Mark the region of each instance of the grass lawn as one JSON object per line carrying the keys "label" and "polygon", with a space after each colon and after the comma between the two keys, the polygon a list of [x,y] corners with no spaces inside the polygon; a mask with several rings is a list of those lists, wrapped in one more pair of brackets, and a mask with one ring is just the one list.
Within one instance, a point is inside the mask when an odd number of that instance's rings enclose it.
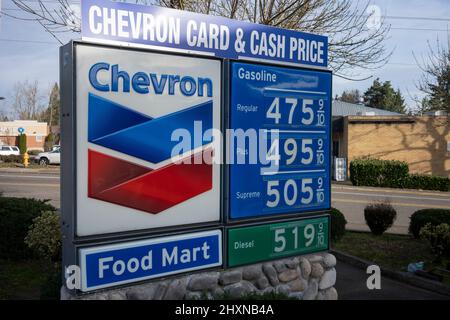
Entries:
{"label": "grass lawn", "polygon": [[40,299],[40,290],[41,286],[45,281],[45,275],[43,271],[43,267],[37,260],[12,261],[0,260],[0,300],[11,299]]}
{"label": "grass lawn", "polygon": [[331,244],[331,248],[363,259],[371,261],[383,267],[398,271],[407,271],[407,267],[409,263],[414,262],[424,261],[427,270],[430,266],[433,259],[428,242],[415,239],[412,236],[385,234],[381,236],[376,236],[370,233],[347,231],[344,237],[339,241]]}

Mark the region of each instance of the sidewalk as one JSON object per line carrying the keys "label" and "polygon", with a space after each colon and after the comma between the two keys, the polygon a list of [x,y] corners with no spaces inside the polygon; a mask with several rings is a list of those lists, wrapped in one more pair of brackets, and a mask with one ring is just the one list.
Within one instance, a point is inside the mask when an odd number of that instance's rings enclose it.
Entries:
{"label": "sidewalk", "polygon": [[412,286],[386,277],[381,273],[381,290],[369,290],[367,287],[366,282],[369,275],[365,273],[365,270],[356,267],[342,261],[338,260],[336,267],[337,274],[337,278],[335,287],[338,293],[338,299],[341,300],[450,300],[450,297]]}

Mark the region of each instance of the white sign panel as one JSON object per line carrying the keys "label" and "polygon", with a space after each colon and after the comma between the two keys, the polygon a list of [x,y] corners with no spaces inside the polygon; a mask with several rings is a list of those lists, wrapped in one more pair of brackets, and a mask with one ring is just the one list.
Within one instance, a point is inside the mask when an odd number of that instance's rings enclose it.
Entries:
{"label": "white sign panel", "polygon": [[77,45],[76,50],[76,156],[77,180],[76,235],[83,236],[218,221],[220,217],[220,159],[219,150],[212,136],[213,129],[220,130],[221,76],[221,65],[220,60],[86,45]]}

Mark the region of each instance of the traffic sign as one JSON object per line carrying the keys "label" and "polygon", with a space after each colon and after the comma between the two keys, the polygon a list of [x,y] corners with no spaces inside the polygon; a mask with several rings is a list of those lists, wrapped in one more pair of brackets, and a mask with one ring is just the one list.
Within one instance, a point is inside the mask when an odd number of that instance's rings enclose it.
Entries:
{"label": "traffic sign", "polygon": [[[325,72],[236,62],[232,62],[231,68],[230,128],[235,131],[228,143],[233,158],[230,167],[230,219],[252,218],[285,213],[298,213],[330,209],[330,136],[331,106],[331,72]],[[257,141],[251,141],[252,137],[257,137]]]}
{"label": "traffic sign", "polygon": [[306,218],[299,220],[284,222],[232,228],[228,229],[228,246],[228,266],[231,267],[287,257],[321,251],[328,250],[329,230],[329,223],[328,216],[313,218]]}
{"label": "traffic sign", "polygon": [[19,127],[18,130],[18,131],[20,134],[24,133],[25,129],[23,127]]}
{"label": "traffic sign", "polygon": [[81,291],[88,291],[133,282],[190,271],[220,266],[222,265],[222,234],[221,230],[208,231],[171,236],[139,241],[93,247],[80,249],[79,254],[81,263],[82,283]]}

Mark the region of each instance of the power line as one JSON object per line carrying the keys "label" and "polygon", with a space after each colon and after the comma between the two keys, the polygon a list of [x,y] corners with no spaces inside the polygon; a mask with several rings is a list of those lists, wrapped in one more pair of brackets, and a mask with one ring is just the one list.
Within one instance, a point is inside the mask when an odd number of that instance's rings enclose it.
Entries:
{"label": "power line", "polygon": [[450,32],[450,30],[448,29],[442,29],[426,28],[422,28],[404,27],[392,27],[389,29],[394,30],[401,30],[418,31],[428,31],[445,32]]}
{"label": "power line", "polygon": [[431,17],[417,16],[381,16],[387,19],[392,19],[411,20],[419,20],[436,21],[446,21],[450,22],[450,19],[448,18]]}

